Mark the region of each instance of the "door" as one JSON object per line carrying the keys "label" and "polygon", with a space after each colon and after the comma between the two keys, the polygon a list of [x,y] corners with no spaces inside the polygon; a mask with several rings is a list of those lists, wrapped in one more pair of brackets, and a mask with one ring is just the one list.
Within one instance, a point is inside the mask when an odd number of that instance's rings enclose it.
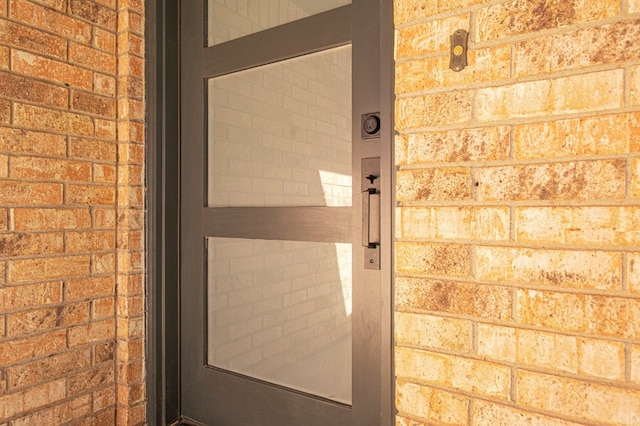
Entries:
{"label": "door", "polygon": [[181,414],[185,420],[204,425],[372,425],[389,423],[389,395],[390,309],[385,297],[390,287],[390,178],[385,161],[389,155],[388,119],[380,115],[380,8],[376,2],[363,0],[245,0],[181,1],[181,107],[181,231],[180,240]]}

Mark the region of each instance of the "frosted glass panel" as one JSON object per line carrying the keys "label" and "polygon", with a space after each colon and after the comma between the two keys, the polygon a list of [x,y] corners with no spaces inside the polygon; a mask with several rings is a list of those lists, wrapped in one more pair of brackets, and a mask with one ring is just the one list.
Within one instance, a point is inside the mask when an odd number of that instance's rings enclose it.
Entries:
{"label": "frosted glass panel", "polygon": [[208,206],[213,207],[317,206],[351,206],[351,46],[343,46],[320,52],[211,79],[208,83],[209,114],[208,121]]}
{"label": "frosted glass panel", "polygon": [[208,364],[214,366],[347,404],[351,404],[351,327],[352,299],[351,244],[237,239],[225,238],[208,238]]}
{"label": "frosted glass panel", "polygon": [[209,46],[224,42],[313,15],[349,4],[351,0],[208,0],[208,42]]}

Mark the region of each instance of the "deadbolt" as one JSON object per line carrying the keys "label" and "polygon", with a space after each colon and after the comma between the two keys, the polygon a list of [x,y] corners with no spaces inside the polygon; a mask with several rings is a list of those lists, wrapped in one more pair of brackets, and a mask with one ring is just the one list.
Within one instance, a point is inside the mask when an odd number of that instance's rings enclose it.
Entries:
{"label": "deadbolt", "polygon": [[361,136],[364,139],[378,138],[380,135],[380,128],[381,124],[379,111],[375,113],[366,113],[361,116],[362,128]]}

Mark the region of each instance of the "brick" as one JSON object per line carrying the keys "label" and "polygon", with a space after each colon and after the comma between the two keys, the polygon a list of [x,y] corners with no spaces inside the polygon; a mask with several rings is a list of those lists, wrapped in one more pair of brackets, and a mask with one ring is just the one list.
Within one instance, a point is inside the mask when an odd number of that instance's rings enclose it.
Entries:
{"label": "brick", "polygon": [[42,258],[19,260],[13,260],[9,262],[8,273],[8,280],[14,283],[32,281],[43,281],[52,280],[69,277],[80,276],[89,274],[90,260],[88,256],[66,256],[68,257]]}
{"label": "brick", "polygon": [[632,158],[631,161],[631,166],[630,193],[631,198],[640,198],[640,158]]}
{"label": "brick", "polygon": [[[518,403],[534,408],[587,420],[591,421],[624,425],[633,425],[640,422],[640,392],[636,390],[619,388],[608,385],[604,385],[525,371],[520,371],[517,378],[518,394]],[[580,398],[575,397],[580,394]]]}
{"label": "brick", "polygon": [[507,160],[509,155],[510,128],[506,126],[489,127],[440,132],[416,133],[399,136],[406,145],[406,161],[396,161],[397,164],[419,164],[437,162],[458,162],[492,160]]}
{"label": "brick", "polygon": [[131,185],[142,186],[144,183],[144,168],[141,166],[128,164],[126,165],[118,165],[118,179],[119,183]]}
{"label": "brick", "polygon": [[25,411],[29,411],[29,410],[56,402],[65,398],[66,397],[65,380],[61,379],[31,388],[24,391],[24,407]]}
{"label": "brick", "polygon": [[115,78],[110,76],[98,73],[94,73],[94,91],[100,94],[111,97],[115,97],[116,93],[116,82]]}
{"label": "brick", "polygon": [[93,122],[90,117],[83,115],[62,111],[47,109],[30,105],[14,104],[14,123],[18,126],[41,130],[48,130],[61,133],[67,133],[75,135],[88,136],[93,135],[94,129]]}
{"label": "brick", "polygon": [[135,384],[127,386],[123,385],[118,385],[117,387],[118,401],[121,405],[126,406],[130,406],[137,403],[141,402],[145,396],[143,384]]}
{"label": "brick", "polygon": [[12,47],[46,55],[56,57],[60,59],[66,59],[67,43],[64,38],[47,33],[22,25],[2,19],[0,22],[0,44],[7,45]]}
{"label": "brick", "polygon": [[633,292],[640,293],[640,253],[627,253],[627,264],[625,265],[627,269],[627,288]]}
{"label": "brick", "polygon": [[3,198],[2,202],[6,205],[53,205],[62,203],[62,184],[50,183],[36,183],[9,181],[2,181],[0,184],[0,192]]}
{"label": "brick", "polygon": [[142,57],[144,57],[144,48],[145,44],[143,38],[134,34],[126,32],[128,33],[122,33],[118,35],[118,54],[130,54]]}
{"label": "brick", "polygon": [[505,207],[437,207],[432,208],[402,208],[399,215],[401,219],[399,238],[413,240],[417,239],[460,240],[469,239],[503,241],[509,240],[509,209]]}
{"label": "brick", "polygon": [[64,88],[6,72],[0,72],[0,91],[4,97],[61,108],[66,108],[68,105],[68,90]]}
{"label": "brick", "polygon": [[115,294],[115,277],[92,277],[90,278],[86,278],[69,280],[65,282],[65,301],[75,301],[107,296],[111,296]]}
{"label": "brick", "polygon": [[405,344],[418,345],[427,348],[442,349],[460,352],[470,352],[472,340],[471,331],[471,321],[463,320],[400,312],[395,313],[394,331],[396,343],[400,345]]}
{"label": "brick", "polygon": [[479,400],[475,400],[472,413],[473,424],[482,425],[509,425],[532,426],[578,426],[579,423],[570,422],[543,415],[533,413],[510,406],[502,405],[491,402]]}
{"label": "brick", "polygon": [[24,393],[14,393],[0,396],[0,418],[5,419],[12,417],[24,411]]}
{"label": "brick", "polygon": [[13,210],[13,222],[15,231],[44,230],[75,229],[87,228],[91,226],[91,219],[90,212],[85,209],[60,209],[38,208],[17,208]]}
{"label": "brick", "polygon": [[65,240],[66,244],[66,252],[69,253],[90,252],[111,250],[115,249],[115,231],[79,231],[77,232],[67,232]]}
{"label": "brick", "polygon": [[417,309],[425,311],[429,311],[472,316],[478,318],[482,318],[498,320],[508,320],[511,316],[511,289],[507,287],[438,281],[422,279],[397,277],[396,286],[396,308],[401,309]]}
{"label": "brick", "polygon": [[136,77],[141,79],[144,78],[144,59],[129,55],[124,55],[119,57],[118,66],[118,74],[120,80],[127,77]]}
{"label": "brick", "polygon": [[93,353],[94,359],[94,363],[97,364],[105,362],[112,361],[115,359],[115,347],[116,345],[114,341],[110,341],[108,342],[100,343],[95,345]]}
{"label": "brick", "polygon": [[516,159],[527,159],[552,158],[570,156],[605,155],[613,155],[627,152],[628,135],[625,131],[629,117],[625,114],[609,115],[522,125],[514,127],[514,154]]}
{"label": "brick", "polygon": [[64,12],[66,9],[66,0],[35,0],[35,2],[41,4],[50,8]]}
{"label": "brick", "polygon": [[121,296],[135,295],[143,293],[144,285],[144,281],[141,274],[136,275],[123,275],[118,278],[118,294]]}
{"label": "brick", "polygon": [[114,301],[113,298],[103,298],[105,299],[93,300],[91,303],[91,316],[93,320],[99,319],[103,319],[107,317],[113,316],[115,313]]}
{"label": "brick", "polygon": [[579,200],[620,199],[624,198],[626,177],[626,163],[622,160],[602,160],[510,166],[494,167],[480,169],[475,172],[478,200],[485,201],[509,200],[514,201],[547,200]]}
{"label": "brick", "polygon": [[402,79],[397,79],[395,83],[395,93],[398,95],[452,87],[463,87],[481,82],[505,80],[510,78],[511,46],[500,46],[468,51],[468,65],[464,72],[452,72],[449,67],[450,56],[441,56],[430,58],[396,63],[396,75],[402,76]]}
{"label": "brick", "polygon": [[587,330],[586,309],[586,296],[582,294],[572,294],[553,292],[546,292],[534,290],[518,289],[517,294],[516,319],[519,323],[558,330],[579,332],[583,332]]}
{"label": "brick", "polygon": [[516,43],[514,47],[515,76],[520,77],[572,69],[583,69],[590,66],[628,61],[633,60],[640,55],[640,51],[635,42],[640,35],[639,20],[621,22],[584,29],[570,33],[541,37]]}
{"label": "brick", "polygon": [[102,340],[105,340],[114,338],[116,329],[114,319],[107,319],[99,322],[93,322],[85,325],[81,325],[69,328],[68,335],[69,347],[73,348],[73,347]]}
{"label": "brick", "polygon": [[75,87],[80,87],[89,90],[92,88],[92,75],[90,71],[67,63],[48,58],[19,50],[13,49],[11,58],[13,71],[22,74],[35,78],[44,79],[51,82],[63,84]]}
{"label": "brick", "polygon": [[123,339],[142,338],[144,335],[144,318],[140,317],[141,318],[118,318],[117,322],[118,326],[117,333],[118,331],[118,338]]}
{"label": "brick", "polygon": [[115,166],[100,164],[94,164],[93,169],[93,177],[94,177],[93,181],[96,183],[115,183],[117,174]]}
{"label": "brick", "polygon": [[112,253],[108,253],[106,254],[96,254],[91,256],[92,260],[91,272],[94,274],[104,274],[111,273],[115,272],[115,255]]}
{"label": "brick", "polygon": [[399,378],[416,379],[424,382],[452,388],[500,399],[508,399],[510,387],[511,373],[510,368],[502,365],[471,359],[428,352],[414,349],[397,347],[395,353],[396,374]]}
{"label": "brick", "polygon": [[630,71],[630,103],[635,106],[640,105],[640,67],[633,67]]}
{"label": "brick", "polygon": [[8,210],[6,209],[0,208],[0,231],[3,231],[8,229]]}
{"label": "brick", "polygon": [[2,46],[0,46],[0,69],[9,69],[10,57],[10,52],[9,48]]}
{"label": "brick", "polygon": [[113,364],[109,364],[93,368],[89,370],[80,373],[74,374],[68,378],[68,391],[70,396],[74,396],[89,391],[109,385],[114,383],[114,368]]}
{"label": "brick", "polygon": [[469,14],[465,14],[405,27],[398,29],[396,35],[396,59],[420,57],[429,54],[446,51],[449,49],[450,42],[449,37],[456,29],[469,27],[470,18]]}
{"label": "brick", "polygon": [[397,171],[396,193],[398,202],[411,201],[454,200],[466,200],[471,199],[471,173],[470,169],[464,168],[444,168],[442,169],[423,169],[403,170]]}
{"label": "brick", "polygon": [[133,295],[125,297],[119,297],[117,303],[117,314],[123,316],[134,316],[143,315],[145,311],[145,301],[143,295]]}
{"label": "brick", "polygon": [[96,115],[108,118],[115,118],[116,108],[116,103],[114,99],[107,97],[99,96],[92,93],[88,93],[79,91],[73,91],[71,97],[71,109],[76,111],[93,115]]}
{"label": "brick", "polygon": [[396,270],[402,273],[415,273],[435,275],[460,276],[468,276],[470,273],[470,247],[456,244],[433,244],[406,242],[396,242]]}
{"label": "brick", "polygon": [[54,307],[50,307],[28,311],[23,311],[8,315],[7,320],[7,328],[9,336],[19,336],[49,330],[58,327],[64,327],[89,321],[89,313],[88,304],[84,303]]}
{"label": "brick", "polygon": [[108,229],[115,228],[116,220],[116,214],[115,209],[93,209],[93,225],[94,229]]}
{"label": "brick", "polygon": [[462,396],[398,379],[396,386],[396,407],[400,413],[407,413],[424,419],[428,421],[437,422],[454,425],[463,425],[467,424],[468,418],[468,408],[470,403],[469,399]]}
{"label": "brick", "polygon": [[140,35],[144,35],[144,19],[142,15],[131,10],[120,10],[118,17],[118,31],[128,31]]}
{"label": "brick", "polygon": [[415,128],[419,128],[468,123],[472,120],[473,96],[471,92],[462,90],[457,90],[452,92],[445,92],[430,94],[422,96],[398,98],[395,103],[395,121],[396,129],[400,131]]}
{"label": "brick", "polygon": [[482,2],[484,0],[461,0],[442,2],[438,2],[435,0],[396,0],[394,3],[394,21],[396,25],[399,25],[428,18],[429,16],[438,14],[475,5]]}
{"label": "brick", "polygon": [[7,100],[0,99],[0,124],[9,124],[11,120],[11,102]]}
{"label": "brick", "polygon": [[0,150],[11,153],[29,155],[33,154],[42,155],[46,155],[49,157],[64,157],[66,154],[66,139],[64,135],[57,135],[46,133],[36,132],[19,129],[12,129],[4,127],[0,127]]}
{"label": "brick", "polygon": [[75,64],[82,66],[104,73],[112,75],[116,73],[116,60],[115,56],[109,53],[90,47],[71,42],[69,48],[69,61]]}
{"label": "brick", "polygon": [[516,209],[516,237],[518,241],[554,242],[566,244],[619,246],[635,245],[637,239],[635,234],[640,225],[640,213],[634,207],[578,207],[574,208],[552,207],[537,207]]}
{"label": "brick", "polygon": [[66,330],[58,330],[52,332],[21,339],[16,339],[0,342],[0,358],[2,365],[9,366],[18,362],[30,360],[30,359],[53,354],[66,350]]}
{"label": "brick", "polygon": [[97,27],[94,28],[93,46],[97,48],[106,52],[116,54],[116,36],[113,32],[103,30]]}
{"label": "brick", "polygon": [[130,76],[126,76],[119,79],[119,88],[121,91],[120,95],[135,99],[142,100],[144,97],[144,80],[140,78]]}
{"label": "brick", "polygon": [[11,388],[16,388],[26,386],[64,375],[77,369],[79,370],[84,368],[90,366],[90,349],[79,349],[52,355],[42,359],[34,360],[25,364],[9,367],[8,372],[9,380]]}
{"label": "brick", "polygon": [[637,339],[640,337],[640,299],[630,299],[614,297],[598,296],[586,296],[586,313],[587,331],[591,334],[606,336]]}
{"label": "brick", "polygon": [[103,139],[111,140],[112,141],[116,139],[116,125],[114,121],[108,120],[104,120],[96,118],[95,120],[96,132],[96,137]]}
{"label": "brick", "polygon": [[603,111],[623,107],[623,72],[619,70],[613,70],[547,80],[523,82],[505,86],[478,89],[475,99],[474,109],[477,119],[482,122],[509,119],[548,116],[581,112]]}
{"label": "brick", "polygon": [[136,340],[119,341],[116,349],[117,351],[117,358],[119,361],[126,362],[137,359],[142,359],[144,352],[144,343],[143,339],[134,339]]}
{"label": "brick", "polygon": [[489,358],[494,360],[514,362],[516,358],[516,329],[507,327],[485,324],[478,324],[477,329],[477,343],[478,347],[477,351],[479,356]]}
{"label": "brick", "polygon": [[27,285],[4,287],[0,287],[0,306],[3,306],[3,312],[8,312],[20,309],[37,307],[52,304],[58,303],[62,301],[62,282],[51,282],[31,285]]}
{"label": "brick", "polygon": [[122,119],[126,119],[143,121],[145,117],[145,106],[143,102],[137,100],[125,98],[118,101],[118,118]]}
{"label": "brick", "polygon": [[[93,393],[94,408],[97,412],[106,408],[111,407],[115,404],[115,394],[111,388],[106,389],[97,391]],[[109,417],[109,420],[113,422],[114,417]],[[105,413],[109,414],[109,411],[105,411]]]}
{"label": "brick", "polygon": [[602,19],[615,16],[620,12],[620,3],[616,0],[605,0],[594,2],[579,0],[571,0],[559,2],[552,0],[517,0],[497,4],[482,8],[476,16],[475,26],[476,30],[476,40],[483,41],[563,27]]}
{"label": "brick", "polygon": [[69,5],[69,12],[73,15],[102,27],[111,30],[116,30],[117,20],[117,15],[115,11],[99,4],[82,0],[70,0]]}
{"label": "brick", "polygon": [[578,340],[579,373],[585,375],[623,382],[625,377],[625,347],[624,343],[582,338]]}
{"label": "brick", "polygon": [[12,0],[10,4],[10,14],[13,19],[21,21],[38,28],[47,28],[54,29],[57,34],[81,43],[88,43],[91,39],[91,25],[72,18],[63,13],[36,5],[26,1],[16,0]]}
{"label": "brick", "polygon": [[111,141],[102,141],[91,139],[70,137],[69,142],[69,154],[71,157],[94,160],[101,161],[112,162],[116,162],[116,144]]}
{"label": "brick", "polygon": [[622,258],[620,253],[596,251],[584,251],[540,250],[524,248],[478,247],[476,254],[476,278],[484,281],[509,282],[525,285],[607,290],[622,290]]}
{"label": "brick", "polygon": [[631,381],[636,384],[640,384],[640,345],[632,345],[630,353],[630,360],[629,362],[631,367],[630,376]]}
{"label": "brick", "polygon": [[9,167],[8,156],[0,154],[0,178],[5,178],[5,180],[8,176],[9,171],[8,170]]}
{"label": "brick", "polygon": [[523,330],[519,329],[517,332],[517,362],[521,364],[558,371],[562,371],[577,374],[579,367],[579,343],[577,337],[531,330]]}
{"label": "brick", "polygon": [[91,164],[87,162],[83,162],[64,160],[56,160],[48,158],[32,157],[23,157],[12,158],[10,173],[11,178],[24,180],[51,180],[67,182],[72,181],[76,181],[87,182],[91,180]]}
{"label": "brick", "polygon": [[57,424],[66,422],[83,417],[91,412],[91,395],[84,395],[75,399],[33,413],[12,421],[12,426],[25,426],[51,424]]}
{"label": "brick", "polygon": [[142,360],[136,360],[128,363],[122,362],[118,362],[116,367],[118,372],[118,377],[121,378],[123,383],[130,383],[141,382],[144,378],[144,364]]}
{"label": "brick", "polygon": [[108,186],[86,185],[67,185],[66,204],[87,205],[113,205],[116,199],[115,188]]}

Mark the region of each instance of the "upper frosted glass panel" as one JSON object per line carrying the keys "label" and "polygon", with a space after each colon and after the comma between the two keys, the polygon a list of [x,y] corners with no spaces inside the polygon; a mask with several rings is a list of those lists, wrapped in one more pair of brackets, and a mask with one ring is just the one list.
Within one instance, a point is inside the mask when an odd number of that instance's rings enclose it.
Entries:
{"label": "upper frosted glass panel", "polygon": [[350,0],[208,0],[208,45],[211,46],[277,26],[352,3]]}
{"label": "upper frosted glass panel", "polygon": [[343,46],[211,79],[208,83],[208,206],[213,207],[334,206],[350,206],[352,197],[351,154],[351,46]]}

